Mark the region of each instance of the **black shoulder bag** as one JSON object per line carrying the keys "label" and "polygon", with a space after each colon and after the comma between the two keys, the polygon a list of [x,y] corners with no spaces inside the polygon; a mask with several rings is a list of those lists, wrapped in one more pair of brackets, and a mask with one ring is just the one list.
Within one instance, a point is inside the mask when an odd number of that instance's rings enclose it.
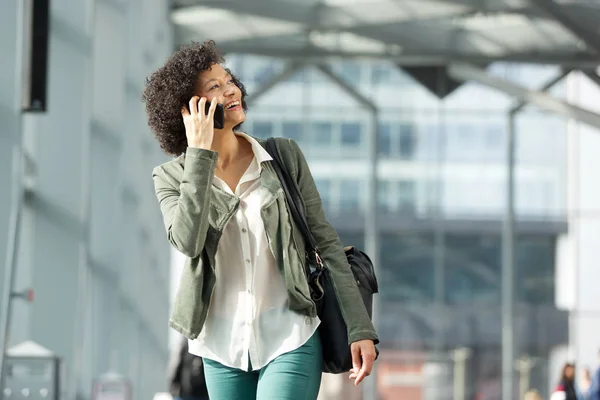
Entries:
{"label": "black shoulder bag", "polygon": [[[321,321],[319,332],[321,338],[323,353],[323,372],[337,374],[349,371],[352,367],[352,360],[347,329],[332,282],[330,271],[320,255],[319,249],[307,223],[301,195],[296,182],[292,179],[282,161],[274,139],[269,137],[265,147],[273,159],[272,165],[280,181],[286,196],[287,205],[292,216],[303,236],[307,247],[306,258],[306,273],[312,299],[317,306],[318,315]],[[365,253],[353,247],[344,247],[345,253],[351,270],[357,283],[361,296],[357,301],[363,300],[370,318],[372,318],[373,295],[378,292],[378,285],[371,260]]]}

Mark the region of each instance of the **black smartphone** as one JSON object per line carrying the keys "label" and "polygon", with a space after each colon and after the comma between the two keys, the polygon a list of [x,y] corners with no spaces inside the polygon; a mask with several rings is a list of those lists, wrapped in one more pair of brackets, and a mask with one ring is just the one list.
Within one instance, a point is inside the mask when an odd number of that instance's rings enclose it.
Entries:
{"label": "black smartphone", "polygon": [[[215,110],[214,117],[214,128],[217,129],[223,129],[224,125],[224,108],[223,104],[218,103]],[[205,109],[205,115],[208,115],[211,104],[210,102],[206,102]]]}

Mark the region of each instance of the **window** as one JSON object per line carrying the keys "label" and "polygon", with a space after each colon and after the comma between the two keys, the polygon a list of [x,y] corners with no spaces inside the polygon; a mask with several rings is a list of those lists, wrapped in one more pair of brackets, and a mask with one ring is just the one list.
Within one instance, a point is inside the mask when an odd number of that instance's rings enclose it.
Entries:
{"label": "window", "polygon": [[340,70],[340,74],[345,81],[351,84],[357,85],[361,83],[361,67],[359,63],[353,62],[344,62],[341,66]]}
{"label": "window", "polygon": [[302,69],[300,70],[295,72],[288,80],[289,82],[302,83],[306,82],[307,73],[306,69]]}
{"label": "window", "polygon": [[343,212],[348,211],[355,211],[359,209],[360,199],[360,182],[356,180],[340,180],[339,206],[339,210]]}
{"label": "window", "polygon": [[386,65],[374,64],[371,70],[371,76],[372,84],[376,85],[387,84],[391,82],[391,74],[390,67]]}
{"label": "window", "polygon": [[361,127],[359,123],[341,123],[341,143],[344,145],[356,146],[360,145],[361,141]]}
{"label": "window", "polygon": [[378,206],[382,211],[388,212],[392,209],[393,197],[393,191],[392,182],[388,181],[379,181],[378,184],[378,196],[377,200]]}
{"label": "window", "polygon": [[387,123],[382,123],[379,127],[378,150],[378,154],[384,156],[390,156],[393,152],[392,147],[393,149],[392,126]]}
{"label": "window", "polygon": [[399,181],[398,184],[398,196],[399,208],[400,212],[413,212],[415,209],[415,201],[416,193],[415,182],[411,181]]}
{"label": "window", "polygon": [[331,123],[327,122],[313,122],[311,125],[311,143],[316,146],[331,147],[332,145],[332,132],[333,128]]}
{"label": "window", "polygon": [[282,130],[283,136],[294,140],[299,143],[303,142],[304,138],[302,124],[295,122],[284,122],[282,125]]}
{"label": "window", "polygon": [[273,136],[273,124],[272,122],[262,121],[255,121],[253,125],[253,130],[252,135],[261,138],[267,138]]}
{"label": "window", "polygon": [[254,75],[254,79],[258,84],[262,84],[267,82],[268,81],[276,74],[276,70],[274,65],[273,64],[269,64],[257,70]]}
{"label": "window", "polygon": [[414,158],[416,140],[414,127],[411,125],[401,125],[399,133],[400,147],[400,155],[402,159],[410,159]]}
{"label": "window", "polygon": [[503,149],[505,133],[503,127],[499,125],[493,125],[495,126],[490,126],[486,129],[485,133],[486,139],[486,145],[492,150]]}

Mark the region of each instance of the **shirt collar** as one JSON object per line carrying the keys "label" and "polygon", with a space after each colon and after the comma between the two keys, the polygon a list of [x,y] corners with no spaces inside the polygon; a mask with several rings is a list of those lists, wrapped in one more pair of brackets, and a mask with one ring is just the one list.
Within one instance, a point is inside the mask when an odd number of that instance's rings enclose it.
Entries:
{"label": "shirt collar", "polygon": [[243,132],[235,132],[236,135],[243,137],[251,144],[254,155],[260,170],[261,168],[261,164],[266,161],[270,161],[274,159],[271,156],[257,140]]}

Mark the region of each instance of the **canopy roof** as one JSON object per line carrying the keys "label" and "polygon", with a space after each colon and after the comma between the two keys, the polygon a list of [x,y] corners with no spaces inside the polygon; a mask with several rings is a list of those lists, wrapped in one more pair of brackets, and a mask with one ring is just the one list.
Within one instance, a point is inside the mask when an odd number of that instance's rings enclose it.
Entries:
{"label": "canopy roof", "polygon": [[367,58],[387,59],[402,65],[441,65],[458,61],[485,64],[498,61],[508,61],[565,65],[582,68],[598,66],[600,58],[600,2],[595,0],[303,0],[173,0],[172,18],[176,26],[176,36],[178,44],[213,39],[224,52],[263,55],[286,59]]}

